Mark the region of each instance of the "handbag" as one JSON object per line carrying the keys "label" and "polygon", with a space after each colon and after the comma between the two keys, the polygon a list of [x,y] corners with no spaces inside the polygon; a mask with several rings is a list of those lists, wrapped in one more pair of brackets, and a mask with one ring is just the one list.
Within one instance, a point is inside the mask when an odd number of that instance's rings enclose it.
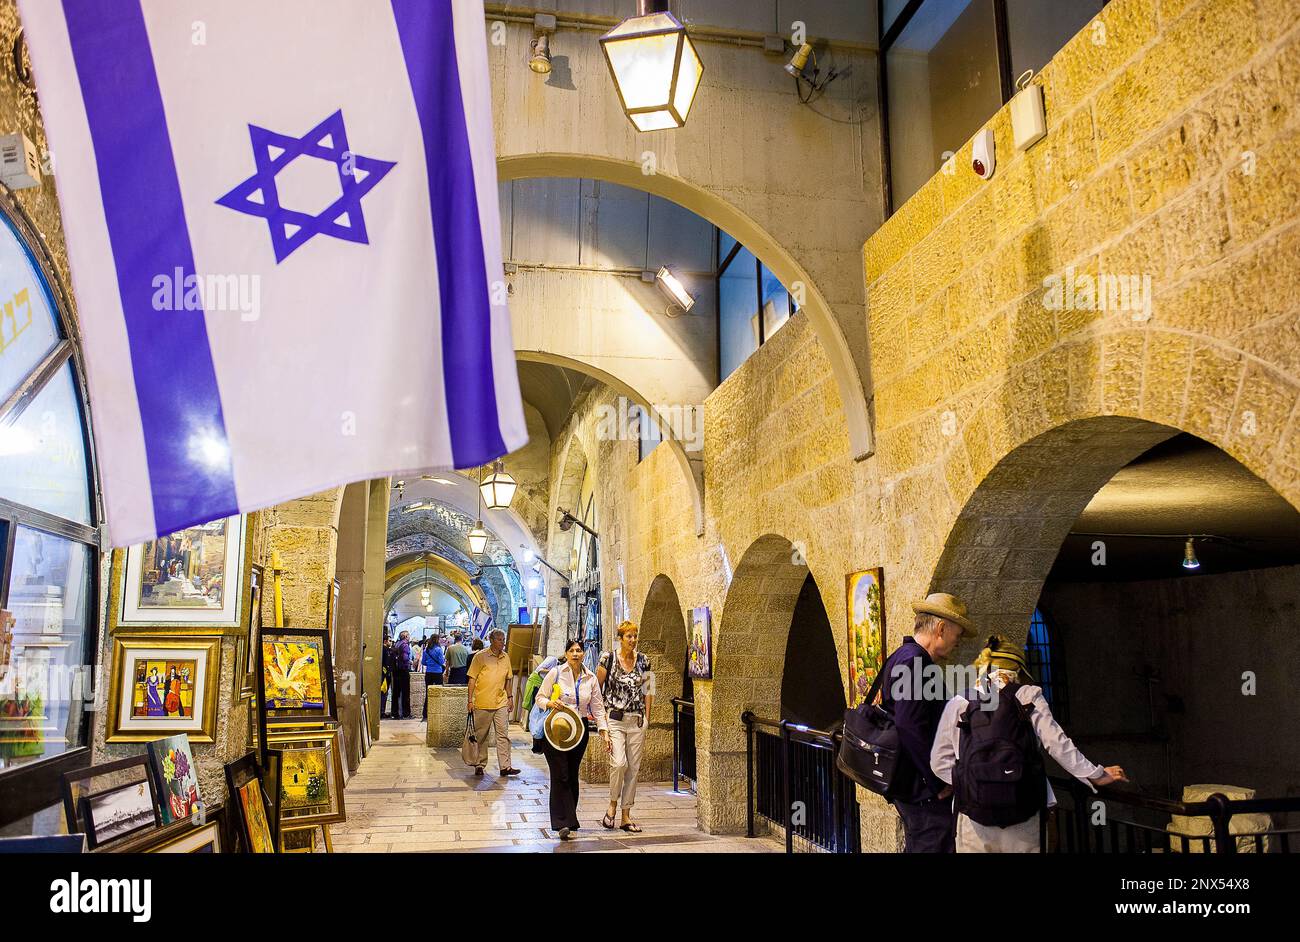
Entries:
{"label": "handbag", "polygon": [[466,728],[461,749],[462,760],[469,766],[478,766],[478,747],[475,732],[472,713],[467,713]]}
{"label": "handbag", "polygon": [[836,757],[836,766],[843,774],[870,791],[888,798],[897,767],[900,750],[900,737],[892,716],[874,701],[883,680],[883,665],[866,697],[858,707],[845,711],[841,744]]}

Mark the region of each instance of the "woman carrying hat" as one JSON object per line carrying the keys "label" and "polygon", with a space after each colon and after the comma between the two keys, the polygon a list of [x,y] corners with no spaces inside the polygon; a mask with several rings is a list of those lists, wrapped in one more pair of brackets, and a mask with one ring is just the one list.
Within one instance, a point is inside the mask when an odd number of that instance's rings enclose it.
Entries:
{"label": "woman carrying hat", "polygon": [[[1030,679],[1022,650],[1004,637],[992,636],[973,664],[978,678],[975,688],[949,700],[943,712],[931,754],[932,772],[954,787],[957,817],[956,846],[957,853],[1039,853],[1039,819],[1041,811],[1057,804],[1039,753],[1039,746],[1067,772],[1091,787],[1128,780],[1121,766],[1102,767],[1086,759],[1053,717],[1041,687],[1023,681]],[[963,769],[962,745],[969,746],[971,753]]]}
{"label": "woman carrying hat", "polygon": [[604,705],[596,675],[583,664],[584,648],[581,640],[575,639],[566,646],[564,662],[547,672],[537,693],[536,702],[549,712],[545,721],[545,740],[543,747],[551,778],[549,805],[552,830],[564,841],[573,839],[573,832],[580,827],[576,812],[579,795],[579,768],[593,727],[598,730],[607,751],[609,747],[608,727]]}

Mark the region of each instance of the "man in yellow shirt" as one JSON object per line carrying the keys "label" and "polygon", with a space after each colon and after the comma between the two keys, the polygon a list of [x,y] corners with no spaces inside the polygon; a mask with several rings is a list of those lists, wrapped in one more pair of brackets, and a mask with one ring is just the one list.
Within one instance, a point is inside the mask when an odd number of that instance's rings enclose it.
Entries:
{"label": "man in yellow shirt", "polygon": [[505,651],[505,632],[495,628],[489,635],[489,647],[476,653],[470,663],[468,670],[468,711],[472,713],[475,738],[478,748],[475,775],[482,776],[488,753],[488,733],[490,728],[495,734],[500,776],[518,775],[520,770],[511,766],[511,745],[508,732],[509,714],[513,707],[510,660]]}

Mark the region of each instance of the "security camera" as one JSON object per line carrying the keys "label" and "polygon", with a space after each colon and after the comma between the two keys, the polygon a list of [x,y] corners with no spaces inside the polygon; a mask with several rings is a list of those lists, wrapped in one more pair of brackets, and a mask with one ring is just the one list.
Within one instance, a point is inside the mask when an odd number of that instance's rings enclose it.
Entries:
{"label": "security camera", "polygon": [[989,129],[983,129],[975,136],[972,146],[972,168],[979,177],[986,180],[993,176],[995,169],[995,144],[993,131]]}

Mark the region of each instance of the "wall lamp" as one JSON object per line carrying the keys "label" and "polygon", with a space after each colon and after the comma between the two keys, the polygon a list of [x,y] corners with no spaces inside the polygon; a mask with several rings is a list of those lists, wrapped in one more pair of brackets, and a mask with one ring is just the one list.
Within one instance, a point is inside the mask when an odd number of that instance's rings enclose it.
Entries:
{"label": "wall lamp", "polygon": [[556,30],[556,15],[537,13],[534,18],[534,37],[530,44],[529,68],[535,73],[545,75],[552,71],[551,55],[549,45],[550,37]]}
{"label": "wall lamp", "polygon": [[575,524],[595,538],[599,539],[598,533],[572,515],[569,511],[562,508],[557,508],[558,512],[558,518],[557,522],[559,527],[562,532],[568,532]]}
{"label": "wall lamp", "polygon": [[[667,266],[663,266],[649,278],[645,278],[650,272],[643,273],[643,280],[654,280],[662,294],[667,298],[670,304],[680,308],[682,312],[687,312],[693,307],[695,300],[678,277]],[[672,314],[672,307],[667,313]]]}
{"label": "wall lamp", "polygon": [[683,24],[668,9],[668,0],[638,0],[636,16],[624,20],[600,38],[600,43],[624,111],[639,132],[680,128],[686,121],[701,80],[703,64]]}

